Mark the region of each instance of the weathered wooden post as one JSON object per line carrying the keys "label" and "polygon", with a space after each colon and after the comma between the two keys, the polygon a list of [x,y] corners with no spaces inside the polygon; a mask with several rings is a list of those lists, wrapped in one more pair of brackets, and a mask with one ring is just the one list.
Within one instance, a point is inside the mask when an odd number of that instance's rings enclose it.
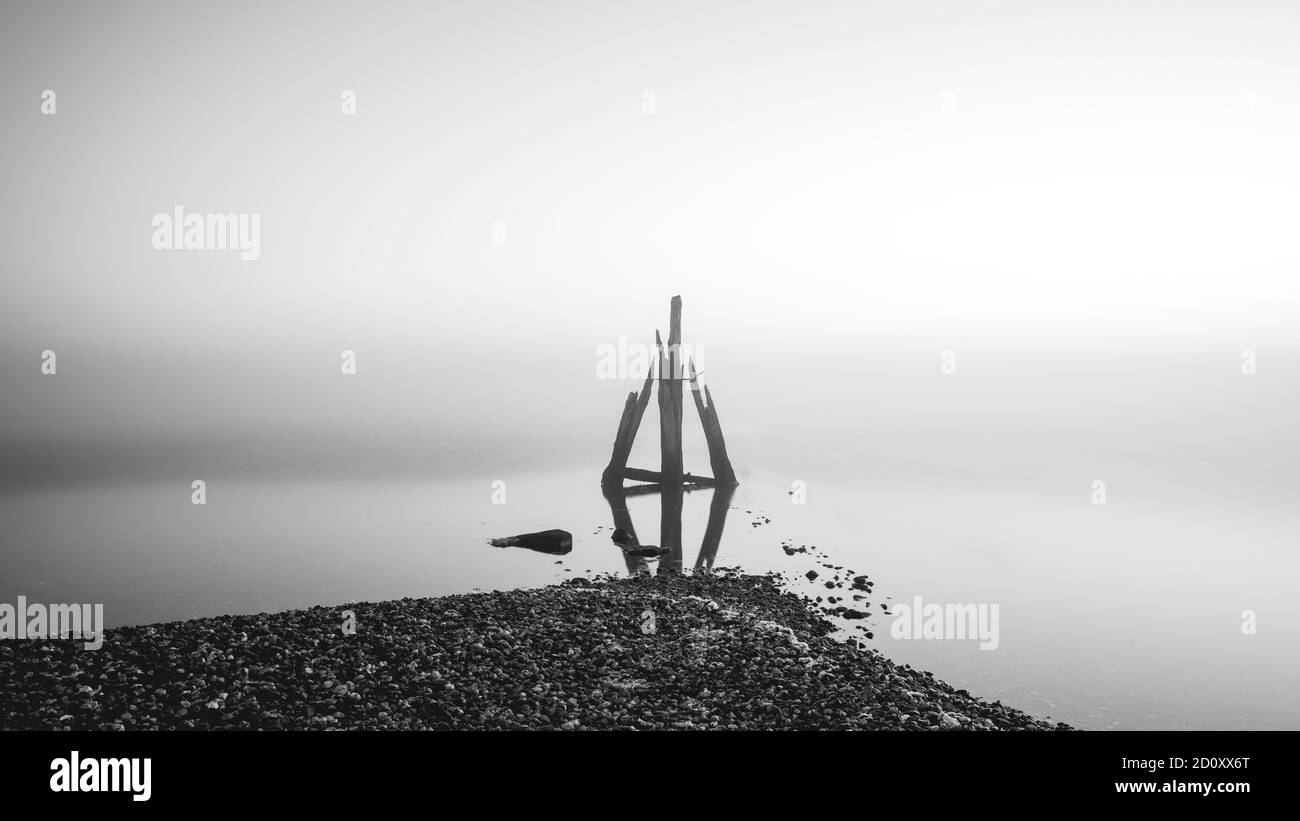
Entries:
{"label": "weathered wooden post", "polygon": [[660,364],[658,393],[660,416],[661,460],[660,483],[666,487],[681,486],[683,473],[682,436],[682,409],[681,316],[682,302],[680,296],[674,296],[671,301],[668,345],[666,352],[657,332],[656,337]]}
{"label": "weathered wooden post", "polygon": [[602,474],[601,483],[604,487],[621,487],[625,479],[651,483],[646,489],[682,488],[686,486],[734,486],[738,483],[727,453],[713,399],[707,386],[701,393],[694,361],[689,364],[692,391],[708,446],[713,477],[694,476],[684,471],[682,446],[684,371],[681,324],[682,301],[680,296],[674,296],[670,303],[669,335],[666,347],[659,331],[654,332],[658,354],[658,403],[660,414],[660,438],[661,462],[659,471],[628,467],[628,461],[655,379],[653,372],[648,373],[642,391],[628,393],[618,428],[610,461]]}

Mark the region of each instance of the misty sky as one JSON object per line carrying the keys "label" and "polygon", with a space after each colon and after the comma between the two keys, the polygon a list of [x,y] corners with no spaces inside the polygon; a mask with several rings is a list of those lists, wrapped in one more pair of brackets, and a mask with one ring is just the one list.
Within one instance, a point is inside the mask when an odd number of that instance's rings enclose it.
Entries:
{"label": "misty sky", "polygon": [[[302,436],[337,442],[357,427],[523,439],[530,424],[560,436],[557,408],[585,408],[611,438],[625,386],[594,381],[595,347],[663,326],[669,295],[685,296],[687,337],[710,347],[713,377],[755,380],[766,371],[817,396],[886,361],[890,386],[936,375],[941,350],[993,367],[1050,369],[1063,356],[1104,372],[1106,362],[1140,360],[1160,375],[1162,357],[1191,357],[1236,380],[1243,349],[1295,376],[1300,297],[1293,227],[1300,218],[1300,21],[1286,3],[617,3],[50,3],[6,4],[0,29],[0,217],[4,294],[0,307],[0,443],[27,466],[49,461],[28,443],[76,439],[79,456],[125,462],[136,441]],[[242,263],[237,252],[153,250],[151,217],[179,205],[188,211],[261,214],[261,259]],[[357,380],[338,381],[340,351],[357,351]],[[57,383],[39,374],[41,350],[59,354]],[[43,90],[57,92],[57,114],[41,114]],[[340,113],[342,91],[356,92],[356,115]],[[820,384],[799,380],[806,367],[822,367]]]}

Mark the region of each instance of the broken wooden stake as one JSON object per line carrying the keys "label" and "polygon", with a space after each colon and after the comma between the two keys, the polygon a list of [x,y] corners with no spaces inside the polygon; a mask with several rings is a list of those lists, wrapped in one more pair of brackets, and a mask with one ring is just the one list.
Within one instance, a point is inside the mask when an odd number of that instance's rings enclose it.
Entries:
{"label": "broken wooden stake", "polygon": [[603,474],[601,484],[607,486],[616,484],[621,485],[623,476],[636,434],[648,403],[653,381],[653,370],[649,369],[645,382],[640,394],[633,392],[629,393],[620,422],[610,462]]}
{"label": "broken wooden stake", "polygon": [[690,363],[691,389],[706,439],[714,482],[721,486],[733,486],[738,484],[728,456],[717,414],[716,406],[706,385],[702,398],[693,359]]}

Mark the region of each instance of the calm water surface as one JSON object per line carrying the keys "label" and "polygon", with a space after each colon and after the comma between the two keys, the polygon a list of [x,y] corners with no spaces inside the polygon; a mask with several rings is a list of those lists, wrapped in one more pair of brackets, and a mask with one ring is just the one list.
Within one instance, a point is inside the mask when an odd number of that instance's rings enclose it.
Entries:
{"label": "calm water surface", "polygon": [[[1300,728],[1300,599],[1292,589],[1300,574],[1300,520],[1289,410],[1298,406],[1291,388],[1229,399],[1204,396],[1241,383],[1195,374],[1181,382],[1164,371],[1123,386],[1071,376],[1029,391],[1010,378],[970,376],[955,393],[939,380],[874,379],[891,389],[865,394],[851,382],[822,382],[815,403],[794,389],[771,395],[761,378],[738,375],[717,397],[741,483],[732,499],[714,565],[786,573],[793,588],[815,595],[828,592],[802,575],[823,560],[872,576],[872,646],[980,695],[1086,728]],[[190,505],[192,470],[166,465],[130,476],[116,455],[98,477],[8,485],[0,493],[0,601],[104,602],[109,626],[545,584],[580,574],[628,572],[622,554],[610,542],[611,508],[597,486],[622,401],[617,388],[555,409],[498,408],[486,427],[539,429],[539,435],[502,441],[467,434],[467,457],[441,463],[414,452],[407,461],[435,466],[423,474],[376,463],[272,471],[256,468],[255,454],[225,463],[205,451],[176,460],[209,464],[206,506]],[[879,605],[917,597],[926,602],[999,606],[999,647],[982,652],[975,641],[895,640]],[[563,558],[486,545],[489,538],[551,528],[573,532],[574,550]],[[693,567],[708,520],[712,490],[686,494],[682,515],[684,563]],[[627,506],[643,542],[660,543],[660,498],[631,496]],[[654,468],[656,424],[650,412],[632,464]],[[687,467],[698,469],[708,462],[692,411],[687,416]],[[824,550],[826,559],[782,552],[786,540]],[[1092,504],[1094,479],[1107,480],[1107,504]],[[795,480],[806,484],[806,504],[794,504],[789,493]],[[1242,634],[1242,613],[1258,617],[1257,634]],[[506,481],[505,505],[491,503],[496,480]]]}

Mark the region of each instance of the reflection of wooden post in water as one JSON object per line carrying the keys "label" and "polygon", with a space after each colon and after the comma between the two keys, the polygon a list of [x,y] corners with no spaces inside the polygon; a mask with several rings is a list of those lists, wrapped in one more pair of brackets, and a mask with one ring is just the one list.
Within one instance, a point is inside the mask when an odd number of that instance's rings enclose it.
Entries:
{"label": "reflection of wooden post in water", "polygon": [[[633,544],[640,545],[627,504],[628,495],[661,494],[661,546],[670,548],[671,552],[659,560],[659,573],[680,573],[683,567],[682,518],[684,494],[694,489],[689,486],[672,489],[644,485],[628,489],[620,487],[603,487],[602,492],[610,507],[614,528],[621,528],[629,534]],[[714,488],[710,506],[708,521],[695,568],[711,570],[719,546],[731,500],[735,491],[733,486]],[[623,553],[629,574],[634,576],[650,573],[647,559]]]}
{"label": "reflection of wooden post in water", "polygon": [[714,489],[711,501],[708,521],[695,566],[696,569],[712,570],[722,535],[730,503],[735,491],[734,486],[719,486]]}
{"label": "reflection of wooden post in water", "polygon": [[659,559],[658,574],[673,574],[681,572],[683,564],[682,531],[683,488],[681,484],[671,485],[664,484],[661,490],[661,514],[660,531],[661,547],[668,548],[672,551]]}
{"label": "reflection of wooden post in water", "polygon": [[[610,507],[615,528],[621,528],[629,533],[633,544],[640,544],[627,504],[627,494],[620,484],[618,487],[604,486],[602,492]],[[649,570],[646,559],[624,553],[625,563],[629,574],[633,575],[648,574]]]}

